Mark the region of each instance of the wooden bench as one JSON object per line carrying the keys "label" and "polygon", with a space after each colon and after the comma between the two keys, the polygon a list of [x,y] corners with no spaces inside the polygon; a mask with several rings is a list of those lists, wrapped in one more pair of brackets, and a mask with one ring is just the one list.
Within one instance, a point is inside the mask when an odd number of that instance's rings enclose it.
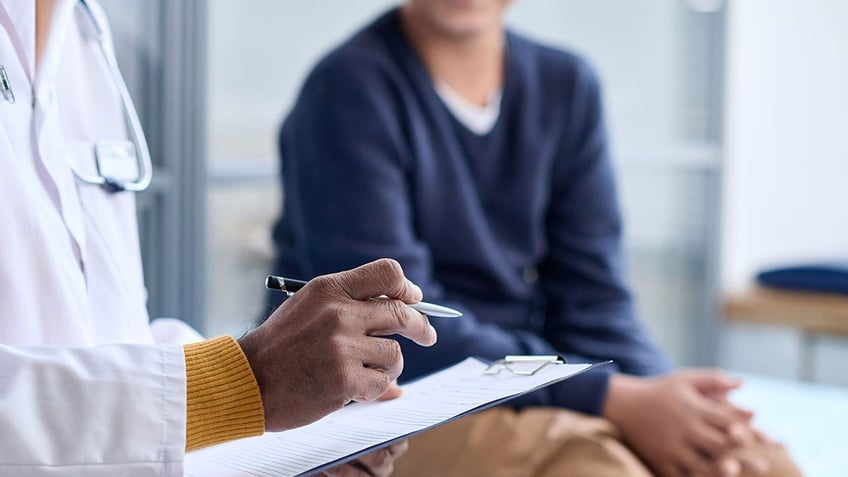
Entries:
{"label": "wooden bench", "polygon": [[724,318],[732,322],[743,322],[770,325],[781,325],[798,329],[802,334],[801,359],[799,374],[801,379],[811,380],[813,375],[813,346],[817,335],[826,335],[848,337],[848,295],[829,294],[758,287],[740,293],[732,294],[726,298],[724,305]]}

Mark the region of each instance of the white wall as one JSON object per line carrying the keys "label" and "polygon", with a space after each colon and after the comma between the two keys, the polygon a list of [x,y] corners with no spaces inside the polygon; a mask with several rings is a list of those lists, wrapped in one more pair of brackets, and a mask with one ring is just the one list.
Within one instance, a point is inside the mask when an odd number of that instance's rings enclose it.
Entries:
{"label": "white wall", "polygon": [[[296,0],[253,0],[249,2],[214,0],[209,2],[209,58],[208,67],[209,129],[208,148],[212,166],[235,161],[241,166],[264,162],[276,167],[276,132],[294,100],[307,73],[324,54],[381,13],[402,0],[322,0],[318,3]],[[688,87],[697,82],[683,81],[679,73],[689,52],[690,43],[682,32],[681,12],[686,8],[674,0],[655,0],[641,3],[628,0],[517,0],[508,11],[508,23],[519,31],[557,46],[572,48],[585,55],[599,71],[604,84],[610,121],[617,148],[644,154],[680,141],[679,126],[692,118],[680,115],[689,111],[678,107],[678,100],[690,97]]]}
{"label": "white wall", "polygon": [[833,257],[848,257],[848,27],[848,2],[840,0],[735,0],[729,3],[726,123],[726,167],[724,205],[722,276],[725,288],[736,288],[744,285],[759,268],[788,262]]}
{"label": "white wall", "polygon": [[272,171],[276,170],[276,135],[284,116],[291,106],[305,76],[319,58],[347,37],[398,1],[394,0],[372,0],[303,2],[298,0],[254,0],[249,2],[214,0],[209,3],[209,41],[208,84],[209,128],[208,149],[210,165],[236,162],[242,167],[256,164],[265,165]]}

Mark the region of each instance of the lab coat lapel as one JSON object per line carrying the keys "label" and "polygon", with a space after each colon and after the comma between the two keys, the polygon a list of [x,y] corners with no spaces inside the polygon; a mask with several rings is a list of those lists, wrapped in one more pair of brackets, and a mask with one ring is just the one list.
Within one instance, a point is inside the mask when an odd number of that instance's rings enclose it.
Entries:
{"label": "lab coat lapel", "polygon": [[9,58],[13,55],[17,54],[31,87],[32,80],[35,68],[34,60],[35,44],[35,1],[0,0],[0,22],[5,28],[12,44],[7,45],[8,49],[3,54]]}
{"label": "lab coat lapel", "polygon": [[[13,105],[0,97],[0,137],[0,142],[5,141],[11,149],[4,154],[3,161],[15,161],[20,167],[33,168],[33,163],[21,164],[19,158],[31,157],[33,144],[32,137],[32,89],[30,60],[33,55],[28,55],[23,45],[32,44],[24,39],[34,38],[34,30],[27,27],[34,27],[35,21],[34,4],[30,2],[11,2],[0,0],[0,63],[7,73],[15,98]],[[13,166],[9,163],[4,165]]]}
{"label": "lab coat lapel", "polygon": [[42,57],[39,62],[34,88],[35,92],[34,124],[37,152],[36,157],[43,165],[55,191],[54,197],[68,231],[75,243],[78,256],[82,265],[86,239],[84,219],[76,187],[76,181],[67,162],[67,146],[61,125],[57,103],[55,82],[62,79],[56,76],[62,53],[68,27],[75,25],[73,17],[76,2],[72,0],[54,0],[56,4],[51,22],[50,33],[42,52]]}

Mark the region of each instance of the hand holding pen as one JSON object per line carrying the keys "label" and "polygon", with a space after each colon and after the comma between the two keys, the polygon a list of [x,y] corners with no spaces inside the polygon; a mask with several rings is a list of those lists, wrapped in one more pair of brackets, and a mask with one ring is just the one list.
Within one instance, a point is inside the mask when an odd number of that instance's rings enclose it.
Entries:
{"label": "hand holding pen", "polygon": [[[436,332],[424,315],[408,306],[421,300],[421,290],[406,279],[399,264],[395,260],[382,259],[352,270],[315,278],[277,308],[265,323],[239,341],[258,382],[265,410],[266,429],[275,431],[288,429],[312,422],[354,400],[372,400],[381,396],[402,371],[403,359],[399,343],[388,336],[398,334],[424,346],[432,346],[436,340]],[[386,295],[386,299],[374,299]]]}

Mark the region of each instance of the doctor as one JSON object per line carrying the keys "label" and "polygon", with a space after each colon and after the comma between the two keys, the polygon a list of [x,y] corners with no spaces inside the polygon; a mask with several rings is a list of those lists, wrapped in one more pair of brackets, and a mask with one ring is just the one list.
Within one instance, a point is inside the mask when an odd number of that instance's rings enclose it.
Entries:
{"label": "doctor", "polygon": [[[181,346],[200,337],[180,321],[148,320],[132,193],[148,186],[151,170],[146,145],[116,66],[103,12],[94,3],[71,0],[0,0],[0,475],[181,476],[184,450],[273,430],[287,429],[313,421],[355,399],[372,399],[398,392],[388,384],[400,373],[403,361],[396,341],[381,337],[397,333],[424,345],[432,345],[437,337],[425,317],[400,304],[420,301],[421,289],[407,281],[396,261],[381,260],[350,271],[320,277],[275,311],[263,326],[239,341],[226,336]],[[335,475],[383,475],[391,470],[392,457],[404,449],[400,445],[330,472]],[[391,300],[368,300],[385,293]]]}

